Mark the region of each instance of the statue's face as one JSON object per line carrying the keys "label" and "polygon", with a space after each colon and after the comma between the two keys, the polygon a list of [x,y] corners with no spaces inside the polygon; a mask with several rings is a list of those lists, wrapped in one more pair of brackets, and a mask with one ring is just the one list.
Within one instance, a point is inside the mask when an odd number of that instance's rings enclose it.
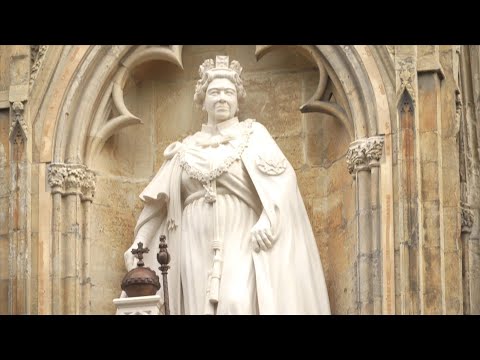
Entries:
{"label": "statue's face", "polygon": [[204,103],[204,107],[208,115],[209,120],[224,121],[234,117],[238,108],[238,103],[236,87],[229,79],[222,78],[212,80],[207,89]]}

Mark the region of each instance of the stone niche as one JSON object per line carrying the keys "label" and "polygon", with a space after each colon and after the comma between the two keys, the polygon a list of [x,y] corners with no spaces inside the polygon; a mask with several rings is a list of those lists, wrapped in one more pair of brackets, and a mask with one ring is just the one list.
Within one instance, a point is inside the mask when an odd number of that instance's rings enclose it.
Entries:
{"label": "stone niche", "polygon": [[[293,47],[277,49],[267,54],[257,62],[255,58],[255,46],[184,46],[182,54],[184,69],[164,61],[151,61],[134,68],[124,91],[125,104],[131,112],[143,120],[143,124],[125,128],[110,138],[94,161],[93,168],[97,173],[97,187],[91,213],[92,233],[91,274],[91,312],[98,314],[115,314],[115,309],[111,299],[119,297],[121,280],[125,273],[123,254],[133,240],[133,229],[143,205],[138,196],[162,164],[164,148],[171,143],[199,130],[205,116],[193,103],[194,88],[198,77],[198,67],[206,59],[225,54],[241,63],[247,96],[246,101],[240,108],[239,119],[253,118],[267,127],[296,171],[300,188],[315,236],[325,272],[332,311],[336,314],[355,313],[356,249],[355,189],[353,179],[348,173],[345,157],[350,141],[346,129],[332,116],[318,113],[302,114],[298,109],[313,95],[318,83],[318,68],[313,61]],[[335,102],[342,98],[329,81],[323,100]]]}

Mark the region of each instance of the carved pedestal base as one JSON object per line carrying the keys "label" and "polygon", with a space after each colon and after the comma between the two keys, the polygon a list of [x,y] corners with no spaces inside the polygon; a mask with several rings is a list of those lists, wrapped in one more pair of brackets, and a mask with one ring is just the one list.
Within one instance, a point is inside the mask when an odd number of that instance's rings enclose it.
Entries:
{"label": "carved pedestal base", "polygon": [[113,303],[116,305],[117,309],[116,315],[159,315],[163,314],[161,310],[160,296],[155,295],[153,296],[147,296],[124,298],[118,298],[113,300]]}

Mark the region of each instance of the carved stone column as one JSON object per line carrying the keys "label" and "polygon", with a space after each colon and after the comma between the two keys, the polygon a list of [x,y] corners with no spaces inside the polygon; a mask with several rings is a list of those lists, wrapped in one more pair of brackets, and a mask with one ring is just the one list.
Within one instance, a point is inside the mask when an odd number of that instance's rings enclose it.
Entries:
{"label": "carved stone column", "polygon": [[371,217],[372,221],[372,278],[374,309],[374,314],[382,314],[382,265],[381,261],[382,257],[381,244],[381,233],[380,222],[381,206],[379,201],[380,191],[380,173],[379,175],[380,160],[384,144],[384,136],[377,136],[368,138],[366,145],[366,155],[371,173],[371,205],[372,213]]}
{"label": "carved stone column", "polygon": [[415,149],[420,170],[417,174],[418,182],[420,207],[417,221],[420,226],[419,241],[419,272],[420,308],[414,313],[427,314],[446,314],[446,288],[445,284],[446,268],[446,261],[449,254],[445,252],[445,231],[444,226],[446,222],[444,207],[445,200],[443,196],[444,183],[442,179],[443,168],[443,158],[442,147],[444,143],[443,134],[445,130],[442,126],[442,110],[441,83],[444,78],[444,74],[439,61],[439,47],[435,45],[422,45],[417,47],[418,117],[418,127],[415,133],[417,145]]}
{"label": "carved stone column", "polygon": [[351,144],[347,153],[347,164],[349,172],[356,178],[356,197],[357,219],[357,280],[358,284],[357,288],[358,310],[359,314],[373,314],[373,302],[371,280],[371,221],[370,217],[371,213],[370,204],[370,171],[366,154],[367,149],[366,144],[366,139],[360,139]]}
{"label": "carved stone column", "polygon": [[464,314],[471,314],[472,294],[472,276],[471,271],[472,257],[476,255],[471,253],[470,243],[470,237],[472,230],[474,220],[474,216],[473,212],[467,204],[461,203],[461,221],[462,223],[461,228],[462,256],[463,300]]}
{"label": "carved stone column", "polygon": [[12,101],[10,108],[11,125],[9,133],[10,145],[10,198],[9,215],[10,219],[9,240],[10,257],[9,262],[9,291],[8,302],[9,314],[29,314],[31,310],[31,236],[30,224],[31,218],[30,214],[31,210],[31,159],[27,141],[28,127],[25,120],[25,106],[23,101]]}
{"label": "carved stone column", "polygon": [[48,166],[48,178],[53,198],[53,231],[52,252],[54,260],[52,270],[53,279],[52,292],[53,314],[83,314],[88,313],[89,285],[89,267],[88,269],[90,243],[88,222],[89,210],[95,191],[95,173],[80,164],[71,164],[55,163]]}
{"label": "carved stone column", "polygon": [[381,268],[380,221],[379,196],[379,168],[384,140],[382,135],[369,138],[359,139],[351,144],[347,153],[347,164],[349,172],[356,178],[357,216],[357,234],[358,242],[357,257],[358,305],[360,314],[368,314],[381,313],[382,309]]}

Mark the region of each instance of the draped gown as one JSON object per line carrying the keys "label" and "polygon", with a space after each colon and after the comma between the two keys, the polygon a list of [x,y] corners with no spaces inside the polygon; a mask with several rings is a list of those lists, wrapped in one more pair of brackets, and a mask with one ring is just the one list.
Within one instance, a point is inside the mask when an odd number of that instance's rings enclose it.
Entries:
{"label": "draped gown", "polygon": [[[185,314],[204,314],[210,306],[215,314],[258,314],[256,290],[255,271],[252,255],[251,230],[258,220],[263,209],[254,186],[241,160],[228,161],[238,154],[243,143],[248,140],[241,135],[245,128],[234,118],[214,128],[204,125],[201,132],[196,134],[186,142],[182,161],[188,164],[181,177],[181,192],[183,205],[181,246],[183,257],[180,272],[185,310]],[[207,296],[209,272],[212,268],[213,251],[212,244],[215,226],[218,238],[222,240],[222,266],[218,305],[214,308],[209,302]],[[216,190],[215,201],[211,202],[207,199],[204,184],[194,176],[200,172],[204,174],[216,169],[225,167],[227,162],[228,169],[215,178]]]}

